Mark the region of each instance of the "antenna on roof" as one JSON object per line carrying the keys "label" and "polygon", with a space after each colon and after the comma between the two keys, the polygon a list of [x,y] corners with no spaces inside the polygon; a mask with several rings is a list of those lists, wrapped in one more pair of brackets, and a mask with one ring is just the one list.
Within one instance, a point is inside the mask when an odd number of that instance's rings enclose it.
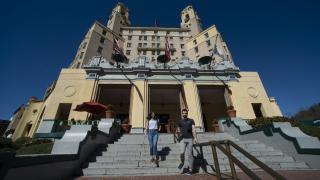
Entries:
{"label": "antenna on roof", "polygon": [[155,17],[154,26],[154,27],[158,27],[156,18]]}

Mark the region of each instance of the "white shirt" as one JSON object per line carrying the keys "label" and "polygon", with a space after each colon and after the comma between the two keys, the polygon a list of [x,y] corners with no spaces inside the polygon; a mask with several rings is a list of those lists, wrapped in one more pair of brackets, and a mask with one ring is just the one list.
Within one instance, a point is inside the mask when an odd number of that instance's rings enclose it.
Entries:
{"label": "white shirt", "polygon": [[148,129],[158,129],[158,120],[156,119],[150,119],[148,122]]}

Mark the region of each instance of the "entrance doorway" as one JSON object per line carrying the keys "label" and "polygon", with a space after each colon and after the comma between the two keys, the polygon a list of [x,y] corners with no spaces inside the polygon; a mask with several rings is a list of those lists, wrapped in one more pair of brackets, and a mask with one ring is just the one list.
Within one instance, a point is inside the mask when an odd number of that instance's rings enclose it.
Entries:
{"label": "entrance doorway", "polygon": [[206,85],[198,85],[198,89],[202,111],[203,122],[204,128],[206,132],[213,131],[213,122],[218,120],[219,119],[227,116],[226,112],[227,110],[226,106],[227,107],[224,94],[226,89],[222,86]]}
{"label": "entrance doorway", "polygon": [[155,112],[156,115],[159,119],[161,127],[161,132],[166,133],[172,133],[175,129],[177,123],[181,118],[181,108],[182,104],[181,95],[181,87],[177,85],[150,85],[149,88],[149,112]]}
{"label": "entrance doorway", "polygon": [[[119,84],[121,85],[115,84],[104,84],[99,86],[97,98],[97,102],[106,105],[110,104],[114,106],[115,118],[120,119],[121,123],[128,120],[129,116],[130,98],[131,89],[131,85],[125,85]],[[105,118],[105,114],[100,114],[94,117],[98,119]]]}
{"label": "entrance doorway", "polygon": [[262,106],[261,103],[252,103],[252,105],[256,118],[264,117],[263,116],[263,114],[261,110]]}

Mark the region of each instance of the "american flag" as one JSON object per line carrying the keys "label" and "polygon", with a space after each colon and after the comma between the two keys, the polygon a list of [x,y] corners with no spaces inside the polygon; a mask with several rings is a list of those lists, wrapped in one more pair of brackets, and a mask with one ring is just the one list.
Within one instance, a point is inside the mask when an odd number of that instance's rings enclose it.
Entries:
{"label": "american flag", "polygon": [[114,42],[113,47],[114,54],[117,54],[124,55],[123,51],[119,44],[119,42],[117,38],[114,38]]}
{"label": "american flag", "polygon": [[166,39],[165,48],[165,54],[166,58],[170,60],[171,59],[170,54],[170,50],[168,40],[168,36],[166,36],[165,39]]}

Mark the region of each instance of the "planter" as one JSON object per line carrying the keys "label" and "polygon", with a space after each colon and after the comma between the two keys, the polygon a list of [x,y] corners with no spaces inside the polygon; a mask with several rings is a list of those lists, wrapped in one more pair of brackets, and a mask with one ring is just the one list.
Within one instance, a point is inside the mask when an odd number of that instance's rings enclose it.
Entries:
{"label": "planter", "polygon": [[236,110],[228,110],[226,111],[229,117],[231,118],[235,118],[236,116]]}
{"label": "planter", "polygon": [[107,110],[106,112],[105,110],[106,116],[106,118],[114,118],[114,114],[115,114],[113,110]]}
{"label": "planter", "polygon": [[220,132],[219,124],[214,123],[216,124],[212,124],[212,128],[213,132]]}
{"label": "planter", "polygon": [[130,132],[132,125],[128,124],[121,124],[122,129],[123,133],[130,133]]}
{"label": "planter", "polygon": [[166,133],[171,133],[170,125],[168,124],[165,125]]}

